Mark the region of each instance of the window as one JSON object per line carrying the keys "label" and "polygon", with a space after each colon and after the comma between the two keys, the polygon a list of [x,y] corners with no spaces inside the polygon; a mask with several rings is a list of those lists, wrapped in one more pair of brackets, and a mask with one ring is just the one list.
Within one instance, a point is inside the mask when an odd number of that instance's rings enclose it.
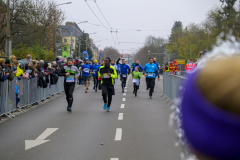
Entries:
{"label": "window", "polygon": [[67,51],[67,47],[64,47],[64,51]]}
{"label": "window", "polygon": [[64,43],[67,43],[67,39],[64,39]]}

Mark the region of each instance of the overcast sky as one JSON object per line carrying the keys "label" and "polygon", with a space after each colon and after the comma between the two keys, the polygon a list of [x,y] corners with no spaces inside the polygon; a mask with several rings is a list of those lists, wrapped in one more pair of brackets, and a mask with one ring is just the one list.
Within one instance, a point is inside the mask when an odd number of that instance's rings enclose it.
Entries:
{"label": "overcast sky", "polygon": [[[170,35],[174,21],[181,21],[185,27],[192,22],[197,23],[201,23],[205,18],[208,11],[215,6],[219,6],[222,4],[217,0],[96,0],[96,4],[93,0],[87,0],[87,4],[84,0],[56,0],[58,4],[69,2],[72,2],[72,4],[57,6],[66,12],[66,21],[72,21],[76,22],[89,21],[87,23],[83,23],[78,26],[87,33],[92,33],[96,32],[98,33],[89,36],[95,40],[97,46],[101,44],[100,49],[104,49],[104,47],[112,46],[117,48],[122,53],[130,53],[131,48],[137,49],[142,46],[147,36],[150,35],[166,38]],[[101,14],[97,7],[97,4],[111,26],[110,27]],[[110,32],[111,27],[118,30],[118,34],[116,36],[116,32]],[[100,20],[100,22],[91,11],[88,5],[90,6]],[[92,25],[88,23],[102,25],[101,21],[107,29],[105,27]],[[116,43],[119,42],[139,42],[139,44],[131,43]],[[101,40],[101,42],[96,42]],[[142,31],[135,31],[140,30]]]}

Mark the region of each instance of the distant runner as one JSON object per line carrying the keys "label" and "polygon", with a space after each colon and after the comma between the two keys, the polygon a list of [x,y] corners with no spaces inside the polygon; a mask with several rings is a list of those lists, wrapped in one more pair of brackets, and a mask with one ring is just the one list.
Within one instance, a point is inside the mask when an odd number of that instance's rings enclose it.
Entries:
{"label": "distant runner", "polygon": [[83,75],[82,79],[84,80],[86,88],[85,92],[86,94],[88,89],[90,77],[90,70],[92,70],[92,67],[89,63],[89,59],[87,58],[85,58],[86,64],[82,65],[81,70],[83,71]]}
{"label": "distant runner", "polygon": [[97,60],[95,60],[93,66],[92,64],[92,69],[93,75],[94,85],[93,90],[94,88],[95,92],[97,92],[98,84],[98,73],[100,66],[99,64],[98,66]]}
{"label": "distant runner", "polygon": [[142,76],[142,75],[139,71],[139,67],[137,66],[134,68],[135,72],[134,70],[132,74],[133,86],[133,95],[134,93],[136,97],[137,95],[137,91],[139,88],[140,83],[140,79]]}
{"label": "distant runner", "polygon": [[[121,82],[122,88],[122,92],[124,92],[124,87],[126,87],[126,82],[128,74],[129,76],[130,71],[130,67],[126,64],[125,63],[125,59],[123,59],[120,57],[116,62],[117,66],[118,65],[120,64],[120,66],[121,72],[121,76],[120,74],[121,78],[122,84]],[[121,65],[120,62],[119,64],[120,58],[122,60],[122,64]]]}

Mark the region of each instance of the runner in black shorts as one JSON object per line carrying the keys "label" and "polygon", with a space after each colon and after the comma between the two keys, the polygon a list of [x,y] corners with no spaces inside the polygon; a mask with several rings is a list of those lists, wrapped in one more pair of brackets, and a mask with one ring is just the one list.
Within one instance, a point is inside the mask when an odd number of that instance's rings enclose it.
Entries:
{"label": "runner in black shorts", "polygon": [[85,63],[81,68],[82,72],[83,70],[83,75],[82,80],[84,80],[86,88],[85,92],[86,94],[88,89],[90,77],[90,72],[92,69],[92,67],[89,63],[89,59],[87,58],[85,58],[86,65]]}

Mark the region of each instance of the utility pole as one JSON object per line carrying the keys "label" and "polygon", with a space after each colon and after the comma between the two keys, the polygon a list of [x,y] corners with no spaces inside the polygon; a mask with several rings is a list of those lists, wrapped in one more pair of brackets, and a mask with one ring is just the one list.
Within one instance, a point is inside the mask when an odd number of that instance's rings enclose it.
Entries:
{"label": "utility pole", "polygon": [[5,55],[8,57],[12,56],[11,55],[10,46],[10,0],[8,0],[7,3],[7,39],[6,44]]}
{"label": "utility pole", "polygon": [[54,38],[53,44],[54,43],[53,45],[55,46],[53,46],[54,52],[54,59],[55,61],[57,56],[56,49],[56,7],[55,5],[54,16],[54,36],[53,34]]}

